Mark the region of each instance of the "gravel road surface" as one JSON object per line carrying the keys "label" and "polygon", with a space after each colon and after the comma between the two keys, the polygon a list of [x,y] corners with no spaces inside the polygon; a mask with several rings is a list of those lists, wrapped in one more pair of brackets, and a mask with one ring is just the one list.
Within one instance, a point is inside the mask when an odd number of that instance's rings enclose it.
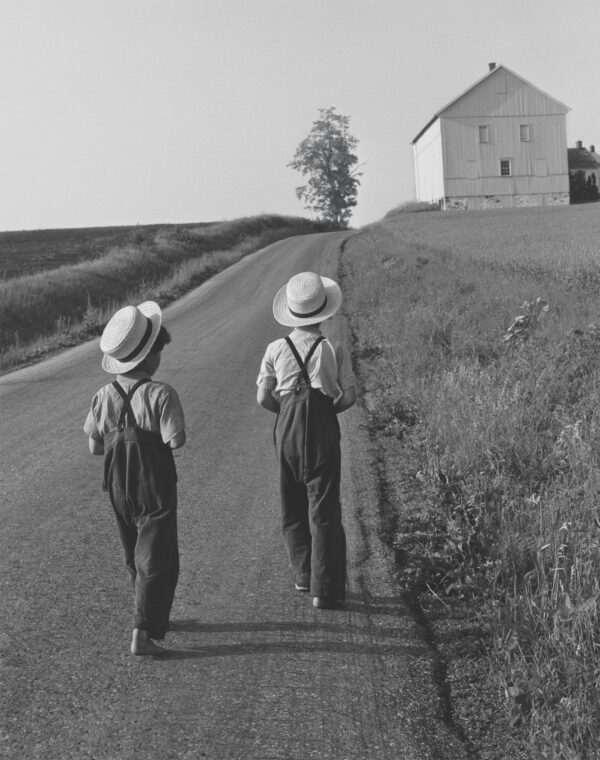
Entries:
{"label": "gravel road surface", "polygon": [[[362,411],[358,406],[341,416],[343,443],[343,511],[349,546],[349,594],[344,608],[328,611],[314,610],[308,595],[295,592],[280,536],[277,467],[272,444],[273,417],[255,404],[255,380],[266,343],[284,334],[271,315],[272,295],[292,274],[309,269],[335,276],[342,232],[291,238],[250,255],[165,310],[165,323],[173,335],[158,376],[178,389],[186,412],[189,443],[175,455],[179,472],[181,572],[167,644],[170,656],[160,659],[130,656],[132,601],[110,506],[101,488],[102,458],[89,455],[82,426],[93,393],[109,379],[102,371],[97,340],[0,379],[0,758],[51,760],[231,760],[452,760],[470,757],[452,725],[443,685],[437,682],[437,658],[394,587],[377,535],[377,502]],[[342,314],[327,323],[326,334],[343,334],[347,327]]]}

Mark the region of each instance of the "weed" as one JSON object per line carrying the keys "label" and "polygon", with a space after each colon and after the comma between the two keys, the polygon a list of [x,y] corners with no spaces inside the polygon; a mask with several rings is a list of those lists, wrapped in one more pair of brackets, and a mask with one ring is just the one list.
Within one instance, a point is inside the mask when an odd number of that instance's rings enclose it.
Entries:
{"label": "weed", "polygon": [[522,342],[529,339],[540,325],[542,318],[547,312],[549,308],[549,304],[538,296],[535,301],[525,301],[521,307],[522,314],[516,316],[504,335],[504,341],[510,343],[515,343]]}

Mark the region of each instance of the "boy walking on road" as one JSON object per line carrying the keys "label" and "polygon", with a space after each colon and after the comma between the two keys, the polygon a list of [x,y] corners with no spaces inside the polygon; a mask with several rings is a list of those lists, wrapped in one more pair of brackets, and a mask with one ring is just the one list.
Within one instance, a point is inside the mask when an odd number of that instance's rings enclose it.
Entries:
{"label": "boy walking on road", "polygon": [[275,425],[275,443],[280,466],[280,482],[283,536],[298,591],[310,591],[316,608],[329,608],[345,597],[346,573],[346,544],[341,515],[340,490],[341,460],[339,423],[336,415],[352,406],[356,400],[355,382],[348,349],[324,337],[320,330],[320,324],[335,314],[342,303],[341,289],[335,281],[312,272],[295,275],[276,295],[273,304],[273,315],[280,324],[295,328],[288,337],[270,343],[263,357],[258,378],[257,403],[278,416]]}
{"label": "boy walking on road", "polygon": [[117,311],[105,327],[100,342],[103,357],[102,366],[105,371],[118,377],[95,394],[84,425],[92,454],[104,455],[104,488],[109,494],[125,555],[126,566],[134,586],[135,618],[131,647],[133,655],[160,655],[168,651],[154,642],[163,639],[166,634],[179,571],[179,559],[177,529],[177,479],[172,450],[183,446],[186,440],[184,416],[178,395],[172,386],[151,379],[160,366],[162,349],[170,342],[170,335],[162,324],[162,314],[159,305],[150,301],[137,306],[127,306]]}

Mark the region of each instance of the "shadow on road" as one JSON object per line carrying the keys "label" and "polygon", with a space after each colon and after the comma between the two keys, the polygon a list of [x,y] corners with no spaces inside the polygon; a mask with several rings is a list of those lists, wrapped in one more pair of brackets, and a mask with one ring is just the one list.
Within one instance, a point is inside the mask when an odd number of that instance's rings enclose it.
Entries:
{"label": "shadow on road", "polygon": [[[353,593],[345,602],[334,609],[316,613],[322,619],[308,622],[276,621],[237,623],[208,623],[195,619],[171,620],[170,630],[175,633],[210,634],[228,634],[232,633],[251,634],[271,633],[278,634],[278,641],[252,641],[225,643],[168,650],[167,659],[183,659],[276,653],[281,652],[307,653],[320,652],[378,655],[411,654],[417,656],[423,655],[423,646],[402,643],[402,625],[388,627],[375,626],[369,618],[383,616],[392,616],[401,619],[407,615],[406,604],[402,597],[378,597],[365,601],[364,596]],[[349,612],[355,619],[363,614],[366,618],[364,626],[339,619]]]}

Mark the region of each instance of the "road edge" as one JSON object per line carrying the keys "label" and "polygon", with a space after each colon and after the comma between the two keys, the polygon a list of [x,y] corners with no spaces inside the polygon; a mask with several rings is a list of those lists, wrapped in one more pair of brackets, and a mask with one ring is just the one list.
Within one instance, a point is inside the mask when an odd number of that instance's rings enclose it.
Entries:
{"label": "road edge", "polygon": [[[358,576],[362,594],[367,604],[373,597],[401,597],[412,622],[429,654],[431,663],[432,687],[439,701],[441,718],[447,730],[462,748],[465,760],[476,757],[476,753],[453,716],[451,690],[446,677],[447,671],[445,660],[438,648],[432,629],[419,606],[397,583],[397,557],[387,538],[394,528],[389,523],[398,519],[397,514],[391,512],[389,500],[386,496],[386,485],[381,446],[370,436],[367,412],[359,396],[358,404],[339,416],[342,441],[342,498],[344,521],[348,528],[349,558]],[[344,239],[333,241],[326,249],[320,274],[339,280],[339,266],[345,240],[354,233],[350,232]],[[326,323],[325,333],[352,346],[351,326],[342,305],[341,311]]]}

